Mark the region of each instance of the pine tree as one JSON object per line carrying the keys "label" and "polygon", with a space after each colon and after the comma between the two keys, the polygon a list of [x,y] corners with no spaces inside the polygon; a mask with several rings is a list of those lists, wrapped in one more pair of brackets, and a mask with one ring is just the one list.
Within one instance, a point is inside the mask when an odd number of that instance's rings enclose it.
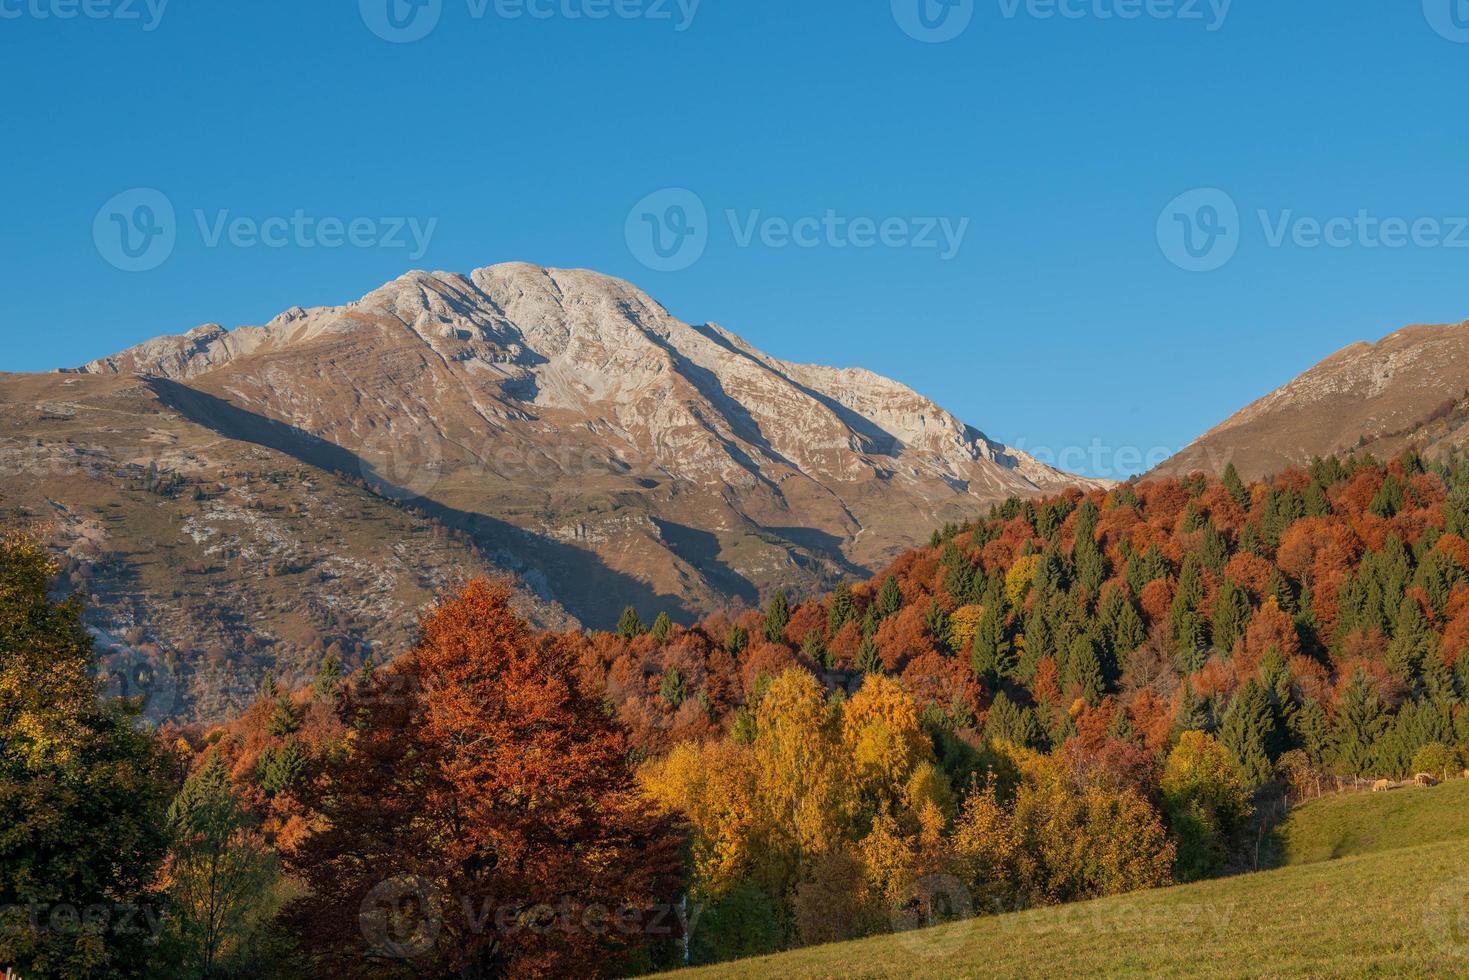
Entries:
{"label": "pine tree", "polygon": [[1067,659],[1065,675],[1067,688],[1077,687],[1085,700],[1092,705],[1099,704],[1106,689],[1106,684],[1102,668],[1094,643],[1088,637],[1078,637],[1071,645]]}
{"label": "pine tree", "polygon": [[1306,698],[1291,719],[1291,733],[1294,741],[1306,755],[1314,769],[1321,770],[1328,764],[1333,749],[1331,724],[1323,707],[1315,699]]}
{"label": "pine tree", "polygon": [[1334,766],[1340,775],[1361,776],[1369,773],[1374,757],[1376,741],[1383,729],[1383,708],[1375,686],[1363,670],[1359,669],[1339,696],[1333,728]]}
{"label": "pine tree", "polygon": [[775,593],[768,606],[765,617],[764,632],[766,639],[774,644],[782,641],[785,629],[790,620],[790,612],[786,593],[782,590]]}
{"label": "pine tree", "polygon": [[324,698],[334,690],[342,675],[341,658],[330,648],[325,655],[318,669],[313,686],[313,696],[319,699]]}
{"label": "pine tree", "polygon": [[827,631],[829,636],[834,636],[849,622],[856,616],[851,588],[847,582],[842,581],[831,594],[828,608]]}
{"label": "pine tree", "polygon": [[625,639],[633,639],[645,633],[645,628],[635,607],[629,604],[624,610],[617,624],[616,631],[619,636]]}
{"label": "pine tree", "polygon": [[1313,482],[1307,489],[1304,495],[1305,515],[1311,517],[1324,517],[1332,514],[1333,510],[1326,492],[1321,484]]}
{"label": "pine tree", "polygon": [[943,646],[946,642],[949,635],[949,617],[936,597],[930,599],[929,606],[925,612],[924,621],[925,630],[936,646]]}
{"label": "pine tree", "polygon": [[1270,696],[1275,715],[1277,742],[1269,748],[1273,759],[1287,749],[1288,734],[1293,730],[1293,721],[1299,706],[1296,700],[1289,668],[1279,647],[1271,646],[1267,651],[1260,666],[1260,678]]}
{"label": "pine tree", "polygon": [[1418,600],[1412,596],[1404,596],[1398,608],[1393,639],[1386,652],[1386,664],[1398,677],[1410,684],[1419,677],[1430,662],[1437,660],[1438,638],[1431,628]]}
{"label": "pine tree", "polygon": [[725,651],[732,656],[737,656],[745,650],[748,644],[749,638],[748,632],[738,624],[732,624],[726,634],[724,645]]}
{"label": "pine tree", "polygon": [[876,642],[872,638],[868,637],[862,640],[857,653],[856,666],[859,672],[866,674],[874,674],[881,671],[882,665],[878,648]]}
{"label": "pine tree", "polygon": [[1385,519],[1393,517],[1403,509],[1406,502],[1402,483],[1396,476],[1389,474],[1369,505],[1370,512],[1377,516]]}
{"label": "pine tree", "polygon": [[803,656],[820,668],[828,671],[834,669],[835,665],[832,661],[831,656],[820,629],[813,628],[808,630],[803,640],[801,650]]}
{"label": "pine tree", "polygon": [[1127,561],[1126,581],[1132,594],[1136,596],[1141,595],[1144,587],[1151,582],[1166,577],[1169,573],[1169,567],[1166,559],[1155,542],[1141,555],[1135,555]]}
{"label": "pine tree", "polygon": [[897,613],[901,609],[903,602],[903,597],[896,578],[889,575],[884,581],[879,592],[876,602],[877,618],[886,619]]}
{"label": "pine tree", "polygon": [[1180,688],[1179,703],[1175,721],[1175,732],[1192,731],[1210,732],[1214,727],[1206,702],[1199,698],[1190,682],[1185,680]]}
{"label": "pine tree", "polygon": [[1105,638],[1113,659],[1120,661],[1140,647],[1146,638],[1143,622],[1130,598],[1121,587],[1113,587],[1104,596],[1098,613]]}
{"label": "pine tree", "polygon": [[1198,554],[1204,566],[1216,574],[1221,574],[1229,558],[1229,549],[1227,541],[1211,520],[1205,522],[1198,550]]}
{"label": "pine tree", "polygon": [[660,684],[660,693],[663,700],[672,708],[676,710],[681,706],[686,697],[686,691],[685,682],[681,671],[675,666],[670,666],[665,673]]}
{"label": "pine tree", "polygon": [[1271,576],[1266,587],[1266,595],[1274,599],[1278,608],[1288,615],[1294,616],[1299,609],[1295,596],[1289,582],[1278,567],[1273,567]]}
{"label": "pine tree", "polygon": [[1075,538],[1078,543],[1085,540],[1094,542],[1096,529],[1100,519],[1100,510],[1092,499],[1086,497],[1076,509],[1076,519],[1073,526],[1073,531]]}
{"label": "pine tree", "polygon": [[997,603],[987,606],[977,625],[971,648],[972,652],[971,662],[976,675],[990,687],[996,686],[1001,678],[1012,676],[1016,668],[1013,647],[1006,632],[1001,612]]}
{"label": "pine tree", "polygon": [[1251,501],[1249,491],[1244,485],[1234,464],[1231,462],[1226,465],[1222,478],[1222,482],[1225,488],[1240,507],[1248,511]]}
{"label": "pine tree", "polygon": [[268,797],[274,797],[292,788],[304,773],[308,759],[294,736],[288,736],[280,749],[268,746],[263,750],[257,764],[257,775],[261,788]]}
{"label": "pine tree", "polygon": [[1003,691],[996,695],[986,717],[984,736],[987,741],[1004,741],[1022,748],[1037,747],[1042,741],[1041,731],[1032,709],[1016,705]]}
{"label": "pine tree", "polygon": [[653,626],[650,632],[653,637],[661,643],[667,641],[672,629],[673,624],[671,618],[666,611],[660,611],[655,619]]}
{"label": "pine tree", "polygon": [[288,695],[282,694],[277,700],[275,708],[267,724],[267,733],[278,738],[284,738],[294,734],[300,730],[301,724],[301,715]]}
{"label": "pine tree", "polygon": [[1203,620],[1198,611],[1204,596],[1201,563],[1196,553],[1190,552],[1185,558],[1180,574],[1178,586],[1170,612],[1170,618],[1177,652],[1185,661],[1179,666],[1188,668],[1180,672],[1189,673],[1203,665],[1199,661],[1207,647],[1207,639]]}
{"label": "pine tree", "polygon": [[1074,549],[1075,584],[1090,596],[1097,596],[1106,578],[1106,565],[1101,552],[1089,537],[1078,542]]}
{"label": "pine tree", "polygon": [[1244,636],[1248,622],[1253,611],[1247,592],[1226,577],[1217,592],[1211,627],[1211,631],[1215,648],[1226,653],[1232,649],[1236,641]]}
{"label": "pine tree", "polygon": [[1251,678],[1240,688],[1225,715],[1220,730],[1221,741],[1228,747],[1240,765],[1250,785],[1259,786],[1273,779],[1273,764],[1269,749],[1275,738],[1275,718],[1269,695],[1258,680]]}

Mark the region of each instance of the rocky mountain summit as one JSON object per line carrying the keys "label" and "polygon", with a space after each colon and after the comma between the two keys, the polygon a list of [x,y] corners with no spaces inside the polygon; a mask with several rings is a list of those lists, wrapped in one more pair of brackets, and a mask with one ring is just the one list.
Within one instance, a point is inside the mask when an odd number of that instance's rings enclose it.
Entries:
{"label": "rocky mountain summit", "polygon": [[804,595],[870,572],[944,523],[971,517],[997,500],[1092,484],[997,443],[918,393],[869,371],[793,364],[768,356],[716,324],[684,324],[634,285],[591,272],[507,263],[468,274],[412,272],[344,306],[288,310],[262,326],[202,326],[55,374],[0,376],[0,498],[10,510],[50,528],[70,583],[91,593],[95,628],[126,655],[165,660],[179,687],[174,713],[219,717],[251,696],[261,673],[304,677],[327,648],[338,647],[348,663],[390,657],[410,641],[416,611],[455,576],[501,573],[517,579],[525,613],[544,625],[610,626],[626,604],[683,618],[763,600],[779,588]]}
{"label": "rocky mountain summit", "polygon": [[[214,324],[148,343],[78,369],[84,373],[131,373],[160,379],[180,410],[236,438],[248,438],[252,418],[278,423],[348,455],[367,480],[385,495],[423,500],[448,521],[494,537],[490,522],[504,522],[542,542],[516,562],[540,589],[588,622],[605,623],[630,599],[677,611],[706,610],[735,598],[752,602],[775,587],[812,588],[844,574],[869,570],[938,524],[1010,495],[1049,492],[1081,481],[989,439],[911,389],[867,371],[793,364],[768,356],[716,324],[684,324],[634,285],[592,272],[507,264],[459,274],[412,272],[345,306],[289,310],[263,326],[224,330]],[[497,550],[525,552],[508,539]],[[588,576],[588,561],[606,573]]]}

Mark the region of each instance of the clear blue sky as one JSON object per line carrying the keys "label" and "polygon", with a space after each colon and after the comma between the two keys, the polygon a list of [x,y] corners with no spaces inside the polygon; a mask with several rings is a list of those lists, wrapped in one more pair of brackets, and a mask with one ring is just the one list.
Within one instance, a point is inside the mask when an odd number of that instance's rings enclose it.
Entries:
{"label": "clear blue sky", "polygon": [[[1061,0],[1066,18],[1044,0],[965,0],[946,12],[933,0],[921,21],[916,0],[701,0],[690,22],[681,0],[433,0],[421,11],[395,0],[404,32],[434,26],[421,40],[391,44],[384,0],[171,0],[158,18],[145,0],[73,0],[0,0],[6,207],[0,238],[5,370],[66,366],[202,322],[259,323],[287,307],[345,302],[412,267],[461,271],[507,259],[596,269],[634,280],[688,321],[714,320],[781,358],[868,367],[910,383],[993,436],[1026,447],[1180,447],[1216,421],[1348,342],[1376,338],[1406,323],[1469,318],[1469,246],[1456,218],[1469,214],[1469,0],[1383,2],[1236,0],[1222,19],[1213,0]],[[664,188],[688,188],[706,212],[704,253],[689,267],[657,272],[636,242],[639,200]],[[156,269],[123,272],[105,235],[157,227],[129,196],[108,215],[103,203],[136,187],[159,190],[176,213],[171,251]],[[324,247],[314,232],[286,232],[282,248],[209,236],[222,211],[230,218],[361,218],[365,247]],[[741,241],[751,220],[825,217],[892,223],[889,243],[856,248],[849,229],[782,247],[779,226]],[[957,254],[904,244],[926,217],[968,223]],[[397,216],[436,223],[423,256],[379,242]],[[1432,221],[1399,248],[1355,222],[1360,211],[1371,220]],[[1353,219],[1333,232],[1341,247],[1315,246],[1300,217]],[[1226,193],[1185,199],[1187,214],[1165,213],[1172,200],[1199,187]],[[653,210],[672,222],[665,194]]]}

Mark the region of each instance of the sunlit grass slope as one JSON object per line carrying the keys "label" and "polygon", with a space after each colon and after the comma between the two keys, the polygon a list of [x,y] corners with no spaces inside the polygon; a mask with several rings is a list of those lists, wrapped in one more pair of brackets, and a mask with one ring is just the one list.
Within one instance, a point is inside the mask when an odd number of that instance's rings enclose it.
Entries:
{"label": "sunlit grass slope", "polygon": [[679,977],[947,977],[1123,975],[1242,977],[1271,976],[1469,976],[1469,779],[1439,787],[1325,798],[1297,809],[1281,832],[1285,868],[1072,905],[978,919],[682,972]]}

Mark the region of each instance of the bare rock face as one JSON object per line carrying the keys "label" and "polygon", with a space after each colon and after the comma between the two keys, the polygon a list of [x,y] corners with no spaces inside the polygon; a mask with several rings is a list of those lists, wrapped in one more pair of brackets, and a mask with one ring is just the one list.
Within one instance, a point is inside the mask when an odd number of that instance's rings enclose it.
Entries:
{"label": "bare rock face", "polygon": [[1343,349],[1280,388],[1239,411],[1157,469],[1159,474],[1184,475],[1195,470],[1218,474],[1232,461],[1245,480],[1267,476],[1293,465],[1308,465],[1312,458],[1364,449],[1384,456],[1412,446],[1425,450],[1463,442],[1458,410],[1469,390],[1469,323],[1453,325],[1422,325],[1405,327],[1373,344],[1360,342]]}
{"label": "bare rock face", "polygon": [[507,264],[460,274],[412,272],[343,307],[289,310],[263,326],[225,331],[213,325],[154,341],[78,369],[85,373],[144,374],[173,409],[232,440],[267,441],[313,465],[357,471],[382,495],[412,500],[438,520],[472,535],[507,566],[540,582],[546,595],[589,624],[608,624],[626,603],[689,614],[759,598],[779,587],[805,592],[872,569],[946,520],[963,519],[994,500],[1090,484],[998,444],[907,387],[864,370],[791,364],[762,353],[719,325],[686,325],[634,285],[592,272]]}

